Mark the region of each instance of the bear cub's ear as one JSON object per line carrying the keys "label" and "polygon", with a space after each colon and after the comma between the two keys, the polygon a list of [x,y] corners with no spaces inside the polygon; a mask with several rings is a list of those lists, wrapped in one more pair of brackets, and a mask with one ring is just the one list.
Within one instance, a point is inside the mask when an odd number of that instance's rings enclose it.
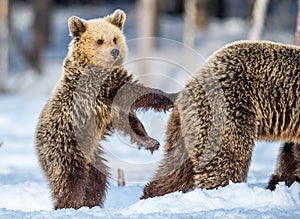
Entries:
{"label": "bear cub's ear", "polygon": [[87,22],[83,19],[80,18],[76,16],[73,16],[69,18],[68,23],[70,34],[73,37],[80,37],[82,33],[84,33],[86,29]]}
{"label": "bear cub's ear", "polygon": [[118,8],[115,12],[107,17],[106,20],[107,21],[111,23],[117,27],[121,30],[122,30],[126,19],[126,15],[125,12],[119,9]]}

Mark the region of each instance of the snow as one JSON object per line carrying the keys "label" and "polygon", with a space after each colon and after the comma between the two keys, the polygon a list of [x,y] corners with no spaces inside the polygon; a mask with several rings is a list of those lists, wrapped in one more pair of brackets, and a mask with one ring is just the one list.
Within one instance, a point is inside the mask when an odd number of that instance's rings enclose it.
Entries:
{"label": "snow", "polygon": [[[56,33],[54,49],[59,50],[59,54],[55,55],[50,51],[46,54],[44,76],[37,76],[30,70],[15,68],[10,77],[9,85],[14,92],[4,95],[0,95],[0,143],[3,143],[0,148],[0,219],[37,218],[166,218],[300,218],[300,184],[294,184],[289,188],[282,183],[278,185],[276,190],[272,192],[265,189],[267,183],[276,166],[276,160],[280,143],[271,143],[258,141],[255,148],[247,182],[237,184],[231,183],[226,187],[212,190],[198,189],[185,194],[177,192],[160,197],[144,200],[138,199],[142,194],[143,186],[149,181],[162,157],[166,129],[169,113],[165,114],[150,112],[138,114],[150,135],[160,141],[161,145],[160,149],[152,155],[147,151],[137,149],[136,145],[131,144],[128,138],[116,133],[102,143],[111,173],[110,185],[103,208],[95,207],[91,209],[83,208],[78,210],[68,209],[54,211],[49,188],[40,169],[34,147],[34,133],[39,114],[48,97],[60,76],[62,61],[65,54],[69,37],[62,38],[61,35],[68,35],[65,27],[68,16],[72,15],[72,11],[58,10],[55,15],[55,23],[63,33]],[[246,21],[238,19],[229,19],[222,21],[212,21],[206,29],[197,34],[196,51],[189,48],[182,49],[182,44],[175,40],[179,36],[175,35],[172,39],[160,38],[159,42],[164,48],[147,55],[153,68],[148,69],[149,73],[142,75],[135,74],[135,77],[149,86],[153,86],[172,92],[182,89],[186,82],[200,66],[208,55],[225,44],[240,39],[245,39],[249,25]],[[134,73],[139,71],[137,63],[141,61],[134,48],[137,39],[130,38],[129,43],[129,56],[125,66]],[[265,39],[289,43],[293,42],[293,33],[286,31],[277,32],[269,29],[264,35]],[[166,38],[168,33],[177,34],[173,27],[182,27],[182,20],[177,18],[175,22],[170,17],[166,17],[162,25],[164,29],[161,34]],[[125,170],[126,187],[117,187],[116,174],[119,167]],[[23,20],[21,26],[29,22],[27,17],[32,15],[24,10],[17,18]],[[128,26],[135,20],[132,11],[128,11]],[[188,53],[187,57],[196,56],[195,62],[187,62],[183,58]],[[87,10],[90,16],[100,12],[95,9],[91,11]],[[113,10],[101,10],[103,15]],[[80,10],[76,9],[75,13],[84,13]],[[133,36],[131,31],[128,36]]]}
{"label": "snow", "polygon": [[[247,183],[231,184],[226,187],[210,190],[197,189],[185,194],[177,192],[145,200],[139,200],[144,185],[152,175],[162,155],[162,148],[153,156],[147,151],[138,151],[135,146],[129,144],[128,140],[117,134],[109,138],[104,145],[112,175],[104,207],[84,208],[78,210],[66,209],[54,211],[48,186],[39,167],[33,144],[34,131],[38,116],[46,100],[46,95],[32,95],[16,93],[0,97],[0,142],[4,142],[0,149],[0,219],[33,218],[153,218],[300,218],[300,184],[294,184],[289,188],[283,184],[279,184],[274,192],[265,189],[269,176],[273,173],[279,144],[274,144],[263,142],[258,142],[255,151]],[[169,115],[151,113],[138,114],[150,132],[149,121],[153,120],[152,129],[162,126],[153,122],[159,120],[163,124]],[[117,187],[114,174],[119,166],[125,169],[126,187]],[[163,138],[160,133],[154,133],[163,145]]]}

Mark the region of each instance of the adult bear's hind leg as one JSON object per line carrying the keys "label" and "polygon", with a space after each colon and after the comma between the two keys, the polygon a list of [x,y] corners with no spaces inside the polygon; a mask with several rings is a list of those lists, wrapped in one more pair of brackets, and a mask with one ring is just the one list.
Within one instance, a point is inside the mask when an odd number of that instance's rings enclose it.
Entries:
{"label": "adult bear's hind leg", "polygon": [[[195,157],[192,157],[195,175],[194,179],[195,183],[195,187],[209,189],[213,189],[222,186],[228,185],[230,181],[235,183],[244,182],[247,177],[249,167],[251,160],[256,135],[257,126],[254,114],[248,113],[241,111],[235,114],[231,114],[229,110],[223,127],[218,125],[221,123],[217,122],[212,122],[210,127],[206,128],[206,132],[200,130],[201,138],[203,141],[197,146],[195,142]],[[214,123],[217,125],[213,128]]]}
{"label": "adult bear's hind leg", "polygon": [[278,163],[276,171],[271,177],[268,184],[267,189],[274,190],[275,190],[276,186],[279,182],[285,182],[286,186],[290,186],[295,182],[300,182],[300,144],[298,143],[291,142],[287,142],[282,145],[278,159]]}
{"label": "adult bear's hind leg", "polygon": [[186,149],[181,135],[181,131],[180,118],[178,110],[175,107],[170,118],[167,134],[167,143],[165,149],[165,156],[158,169],[153,179],[145,186],[143,196],[140,198],[144,199],[153,197],[157,196],[161,196],[172,192],[179,191],[187,192],[193,188],[193,166],[188,153]]}

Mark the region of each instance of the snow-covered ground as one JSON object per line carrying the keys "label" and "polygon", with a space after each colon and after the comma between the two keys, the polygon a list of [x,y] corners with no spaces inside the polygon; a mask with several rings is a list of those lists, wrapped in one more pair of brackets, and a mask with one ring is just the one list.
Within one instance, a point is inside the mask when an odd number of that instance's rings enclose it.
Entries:
{"label": "snow-covered ground", "polygon": [[[164,134],[169,114],[162,114],[151,112],[138,114],[150,135],[159,140],[162,146],[159,150],[152,155],[147,151],[140,151],[125,138],[117,133],[102,143],[110,169],[112,175],[105,203],[103,208],[96,207],[92,209],[84,208],[77,210],[67,209],[54,211],[48,186],[39,167],[34,148],[34,133],[39,114],[57,80],[60,77],[62,58],[66,51],[68,41],[59,38],[63,34],[67,35],[66,22],[68,16],[82,11],[78,9],[74,11],[59,10],[55,12],[55,24],[62,32],[56,33],[54,47],[59,51],[59,55],[54,55],[49,51],[46,56],[44,72],[44,76],[34,76],[30,70],[20,70],[23,74],[14,71],[10,78],[9,86],[14,88],[14,92],[0,96],[0,164],[0,219],[31,218],[300,218],[300,184],[294,184],[288,189],[284,184],[280,184],[274,192],[265,189],[267,183],[270,176],[274,171],[280,143],[257,142],[249,172],[247,183],[231,184],[226,187],[213,190],[203,190],[199,189],[185,194],[179,192],[146,200],[139,200],[144,186],[153,174],[163,154]],[[212,21],[206,29],[198,33],[195,50],[187,48],[177,41],[173,41],[177,36],[170,39],[159,39],[159,44],[163,45],[161,49],[145,56],[152,66],[143,77],[135,73],[135,77],[141,80],[146,84],[171,92],[180,90],[189,78],[201,65],[206,57],[225,44],[240,39],[246,39],[249,26],[247,22],[237,19],[230,19],[223,21]],[[133,51],[138,40],[132,37],[132,32],[128,32],[129,56],[125,65],[131,72],[138,72],[138,64],[142,59]],[[162,33],[163,37],[173,36],[182,30],[182,19],[166,17],[162,25]],[[293,32],[274,30],[269,30],[264,35],[264,39],[288,43],[293,43]],[[126,187],[117,187],[116,174],[119,167],[125,170]],[[134,21],[133,11],[128,11],[128,25],[131,29]],[[87,9],[89,16],[96,14],[97,9],[91,10]],[[111,12],[102,10],[100,14],[94,16],[101,16]],[[26,11],[19,15],[21,20],[26,21],[23,17]],[[193,59],[186,60],[187,56]]]}
{"label": "snow-covered ground", "polygon": [[[33,145],[34,131],[39,113],[45,101],[45,96],[15,94],[11,95],[0,96],[0,140],[3,144],[0,149],[0,218],[63,218],[67,217],[76,218],[241,218],[300,218],[299,208],[300,204],[300,184],[295,184],[289,188],[280,183],[275,192],[265,190],[266,184],[275,167],[278,144],[273,144],[262,142],[258,142],[253,158],[247,183],[231,184],[227,187],[214,190],[197,190],[184,194],[178,192],[161,197],[139,201],[142,192],[143,186],[152,175],[156,165],[161,157],[161,151],[151,156],[149,152],[139,151],[133,146],[127,143],[123,137],[117,134],[109,138],[105,144],[105,148],[111,169],[112,177],[104,208],[96,207],[92,209],[84,208],[77,210],[65,210],[53,211],[49,189],[39,167]],[[118,167],[125,169],[126,187],[118,187],[114,175]],[[156,121],[167,116],[153,113],[140,114],[145,124],[152,119]],[[149,132],[159,137],[159,133],[152,132],[148,125]],[[162,126],[155,123],[152,128]]]}

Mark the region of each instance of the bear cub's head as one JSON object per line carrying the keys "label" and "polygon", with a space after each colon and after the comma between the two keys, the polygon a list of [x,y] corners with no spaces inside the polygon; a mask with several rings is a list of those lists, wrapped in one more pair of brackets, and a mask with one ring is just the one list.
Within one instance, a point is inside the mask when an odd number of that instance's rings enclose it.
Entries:
{"label": "bear cub's head", "polygon": [[93,19],[89,20],[85,20],[75,16],[70,17],[68,22],[70,34],[73,38],[73,40],[70,45],[69,52],[69,58],[73,59],[73,61],[78,62],[82,64],[92,64],[97,66],[104,67],[118,66],[123,64],[127,51],[127,47],[126,43],[125,38],[122,31],[126,19],[126,15],[123,11],[118,9],[113,14],[106,16],[108,17]]}

